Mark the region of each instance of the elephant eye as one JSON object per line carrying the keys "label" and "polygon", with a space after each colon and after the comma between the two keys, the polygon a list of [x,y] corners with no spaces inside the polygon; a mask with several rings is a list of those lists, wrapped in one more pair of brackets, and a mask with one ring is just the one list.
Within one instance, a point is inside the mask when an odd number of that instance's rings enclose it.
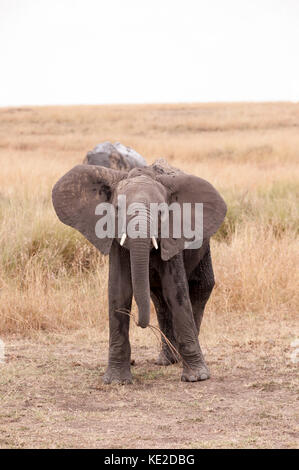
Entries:
{"label": "elephant eye", "polygon": [[101,189],[99,190],[99,194],[101,197],[102,193],[104,193],[106,197],[106,200],[109,200],[111,197],[112,192],[111,191],[110,187],[107,185],[102,185]]}

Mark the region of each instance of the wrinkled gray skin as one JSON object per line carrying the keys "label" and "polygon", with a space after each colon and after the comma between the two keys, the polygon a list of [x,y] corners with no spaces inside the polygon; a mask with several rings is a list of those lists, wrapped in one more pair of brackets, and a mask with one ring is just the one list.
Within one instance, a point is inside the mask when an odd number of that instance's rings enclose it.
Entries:
{"label": "wrinkled gray skin", "polygon": [[[131,350],[129,340],[129,316],[122,311],[130,311],[133,294],[138,308],[138,324],[144,328],[149,324],[151,297],[156,310],[160,328],[165,335],[178,350],[183,360],[182,380],[192,382],[208,379],[210,375],[200,347],[198,336],[205,306],[214,285],[214,278],[211,259],[209,240],[221,224],[226,214],[226,205],[217,191],[205,180],[182,172],[169,166],[165,161],[160,160],[145,168],[136,168],[127,173],[92,165],[78,165],[61,178],[53,188],[53,204],[60,221],[77,229],[104,254],[109,254],[109,323],[110,329],[109,352],[109,362],[104,378],[104,383],[132,383],[130,367]],[[134,202],[143,202],[147,208],[141,216],[149,225],[149,213],[148,208],[150,202],[177,202],[181,205],[185,202],[203,202],[203,243],[200,249],[184,249],[185,238],[162,238],[158,235],[158,250],[154,249],[150,237],[132,239],[128,236],[122,248],[119,238],[98,239],[95,234],[95,226],[100,217],[95,215],[95,207],[101,202],[110,202],[116,206],[117,195],[126,195],[128,205]],[[167,365],[176,361],[171,351],[162,336],[163,346],[156,363],[160,365]],[[127,224],[131,220],[128,215]]]}
{"label": "wrinkled gray skin", "polygon": [[128,171],[134,168],[139,167],[145,167],[147,164],[144,158],[134,150],[129,147],[127,147],[118,142],[112,145],[110,142],[103,142],[105,143],[98,144],[93,150],[88,152],[83,162],[85,164],[98,165],[119,170],[123,170]]}

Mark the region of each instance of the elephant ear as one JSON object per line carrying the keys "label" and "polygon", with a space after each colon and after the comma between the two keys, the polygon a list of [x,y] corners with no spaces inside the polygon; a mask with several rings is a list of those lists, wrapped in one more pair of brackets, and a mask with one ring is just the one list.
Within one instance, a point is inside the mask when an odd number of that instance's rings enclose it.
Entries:
{"label": "elephant ear", "polygon": [[227,208],[225,202],[215,188],[208,182],[201,178],[192,175],[188,175],[178,170],[170,173],[172,174],[157,175],[156,179],[168,189],[169,195],[169,204],[174,202],[179,203],[182,215],[184,209],[183,203],[191,203],[191,227],[195,228],[195,203],[203,203],[203,222],[202,233],[196,233],[192,241],[184,236],[183,224],[183,215],[181,218],[181,238],[172,237],[173,216],[172,211],[169,212],[170,234],[170,238],[161,238],[161,256],[163,260],[168,260],[186,248],[199,248],[198,243],[211,237],[218,229],[222,223],[226,214]]}
{"label": "elephant ear", "polygon": [[113,238],[99,238],[96,234],[96,225],[100,218],[96,213],[96,208],[99,203],[111,203],[114,190],[119,181],[125,178],[127,174],[122,172],[93,165],[82,165],[77,165],[62,177],[58,181],[53,188],[52,193],[52,199],[54,208],[58,217],[63,223],[72,227],[80,232],[97,248],[104,254],[108,254],[110,250]]}

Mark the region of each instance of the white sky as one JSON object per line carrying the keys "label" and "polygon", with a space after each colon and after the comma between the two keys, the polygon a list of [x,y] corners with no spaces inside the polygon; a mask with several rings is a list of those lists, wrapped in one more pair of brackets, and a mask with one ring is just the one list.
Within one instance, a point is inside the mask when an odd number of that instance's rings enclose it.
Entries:
{"label": "white sky", "polygon": [[0,106],[47,104],[79,104],[211,101],[254,101],[299,100],[299,0],[0,0]]}

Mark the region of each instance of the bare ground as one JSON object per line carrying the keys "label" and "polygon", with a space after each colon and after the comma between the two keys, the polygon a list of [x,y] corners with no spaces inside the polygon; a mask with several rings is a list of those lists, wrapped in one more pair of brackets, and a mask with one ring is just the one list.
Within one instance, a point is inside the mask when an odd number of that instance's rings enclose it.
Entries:
{"label": "bare ground", "polygon": [[296,321],[289,318],[287,323],[275,322],[266,318],[260,319],[251,330],[252,319],[245,318],[235,322],[236,328],[235,335],[218,334],[211,336],[201,333],[203,349],[213,377],[208,381],[192,384],[180,382],[180,365],[176,364],[165,368],[153,364],[159,348],[153,337],[145,341],[140,338],[139,328],[133,331],[133,354],[136,364],[133,368],[134,384],[126,386],[114,385],[106,386],[101,383],[107,360],[107,331],[101,333],[80,331],[66,335],[54,333],[33,333],[30,338],[11,336],[5,338],[6,348],[6,363],[0,365],[0,447],[27,448],[248,448],[296,448],[299,442],[298,413],[298,365],[290,360],[291,344]]}

